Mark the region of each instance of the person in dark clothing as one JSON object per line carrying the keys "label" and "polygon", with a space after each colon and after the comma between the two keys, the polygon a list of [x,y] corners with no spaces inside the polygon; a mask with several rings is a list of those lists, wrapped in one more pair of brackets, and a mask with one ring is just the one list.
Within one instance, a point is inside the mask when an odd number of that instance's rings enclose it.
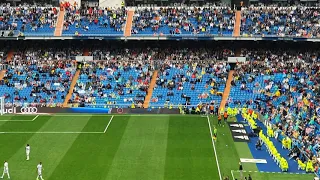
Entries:
{"label": "person in dark clothing", "polygon": [[241,162],[239,162],[239,166],[240,178],[242,180],[243,178],[243,167]]}
{"label": "person in dark clothing", "polygon": [[256,150],[261,150],[262,146],[262,143],[260,139],[259,139],[256,144],[255,147],[256,145]]}

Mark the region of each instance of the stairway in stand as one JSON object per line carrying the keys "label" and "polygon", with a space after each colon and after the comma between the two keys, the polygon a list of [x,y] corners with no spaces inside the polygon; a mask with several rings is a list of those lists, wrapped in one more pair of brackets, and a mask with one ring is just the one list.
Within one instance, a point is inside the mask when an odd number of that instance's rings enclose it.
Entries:
{"label": "stairway in stand", "polygon": [[220,114],[225,108],[225,106],[229,96],[231,88],[231,82],[233,78],[234,70],[230,70],[228,75],[228,79],[227,80],[226,85],[222,98],[219,109]]}
{"label": "stairway in stand", "polygon": [[124,36],[126,37],[131,36],[132,24],[134,14],[135,10],[133,9],[129,9],[127,12],[127,16],[125,28],[124,32]]}
{"label": "stairway in stand", "polygon": [[[63,107],[68,107],[68,103],[69,101],[72,97],[73,91],[78,79],[79,79],[80,74],[80,70],[77,70],[72,79],[68,93],[65,98],[63,105]],[[88,49],[84,49],[83,51],[83,55],[86,56],[90,55],[89,54],[89,50]]]}
{"label": "stairway in stand", "polygon": [[241,18],[241,11],[236,11],[235,16],[235,20],[234,29],[233,36],[235,37],[239,37],[240,35]]}
{"label": "stairway in stand", "polygon": [[64,21],[65,11],[62,9],[63,10],[59,11],[57,22],[54,33],[54,36],[62,36],[63,27]]}
{"label": "stairway in stand", "polygon": [[149,86],[147,96],[146,94],[145,100],[143,106],[144,108],[148,108],[149,106],[150,101],[152,97],[153,91],[156,84],[156,80],[158,75],[158,71],[157,70],[153,72],[152,78]]}

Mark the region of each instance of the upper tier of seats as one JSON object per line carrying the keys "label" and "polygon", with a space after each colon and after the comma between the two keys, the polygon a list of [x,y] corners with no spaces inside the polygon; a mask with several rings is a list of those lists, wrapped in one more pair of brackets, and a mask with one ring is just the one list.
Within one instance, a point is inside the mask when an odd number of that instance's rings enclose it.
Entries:
{"label": "upper tier of seats", "polygon": [[319,22],[320,18],[319,9],[317,8],[301,7],[249,7],[242,10],[241,30],[241,34],[247,36],[255,35],[272,36],[282,36],[305,37],[320,37],[320,26]]}
{"label": "upper tier of seats", "polygon": [[[32,7],[28,5],[13,7],[3,4],[0,8],[0,30],[14,30],[21,31],[26,36],[53,36],[57,23],[63,27],[62,36],[125,36],[166,36],[233,36],[235,24],[240,24],[240,35],[243,37],[260,36],[258,37],[275,36],[281,36],[316,38],[320,37],[320,17],[319,8],[315,7],[297,6],[282,7],[266,6],[257,6],[243,7],[241,11],[241,18],[236,23],[235,10],[228,6],[199,7],[159,7],[111,8],[76,8],[72,6],[66,7],[64,21],[58,22],[59,8],[45,7]],[[128,15],[128,11],[133,11],[133,15]],[[132,19],[132,22],[127,22],[127,18]]]}
{"label": "upper tier of seats", "polygon": [[34,7],[26,5],[17,7],[12,7],[8,5],[2,5],[0,8],[0,30],[17,30],[21,32],[25,35],[36,36],[53,36],[53,32],[54,32],[57,21],[57,17],[59,10],[54,7]]}
{"label": "upper tier of seats", "polygon": [[65,19],[63,31],[63,36],[72,36],[77,35],[75,36],[84,35],[104,36],[111,35],[123,35],[124,27],[126,23],[126,12],[125,8],[90,8],[82,9],[66,8]]}
{"label": "upper tier of seats", "polygon": [[211,7],[209,8],[138,8],[135,12],[133,20],[132,34],[136,35],[154,35],[152,34],[163,35],[207,35],[209,34],[214,35],[221,35],[230,36],[232,35],[235,21],[234,15],[234,11],[227,7]]}

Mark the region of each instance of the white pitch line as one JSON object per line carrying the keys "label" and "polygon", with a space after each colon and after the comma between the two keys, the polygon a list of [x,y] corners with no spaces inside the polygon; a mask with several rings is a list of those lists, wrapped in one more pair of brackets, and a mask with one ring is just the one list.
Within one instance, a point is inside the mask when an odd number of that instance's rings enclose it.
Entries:
{"label": "white pitch line", "polygon": [[0,122],[9,122],[7,121],[14,122],[31,122],[36,120],[39,116],[40,115],[36,115],[32,120],[11,120],[13,119],[7,120],[0,120]]}
{"label": "white pitch line", "polygon": [[34,120],[0,120],[0,122],[9,122],[7,121],[14,122],[30,122]]}
{"label": "white pitch line", "polygon": [[112,116],[109,121],[109,122],[104,130],[103,134],[104,132],[105,134],[107,130],[112,121],[114,116],[112,114]]}
{"label": "white pitch line", "polygon": [[232,179],[235,180],[233,172],[233,170],[231,170]]}
{"label": "white pitch line", "polygon": [[0,132],[0,134],[101,134],[105,132],[55,132],[45,131],[43,132]]}
{"label": "white pitch line", "polygon": [[214,151],[216,161],[219,175],[220,180],[222,180],[222,178],[219,164],[217,154],[215,145],[213,137],[211,125],[210,120],[208,115],[207,118],[207,119],[210,132],[212,143],[212,144]]}
{"label": "white pitch line", "polygon": [[38,115],[31,120],[34,121],[40,116]]}

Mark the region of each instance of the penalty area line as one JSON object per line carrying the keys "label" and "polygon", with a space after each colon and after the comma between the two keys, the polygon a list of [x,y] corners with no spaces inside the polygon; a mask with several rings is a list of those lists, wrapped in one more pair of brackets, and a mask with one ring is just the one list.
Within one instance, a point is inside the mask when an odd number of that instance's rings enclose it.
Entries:
{"label": "penalty area line", "polygon": [[31,120],[34,121],[40,116],[38,115],[36,116]]}
{"label": "penalty area line", "polygon": [[105,132],[55,132],[46,131],[42,132],[0,132],[0,134],[102,134]]}
{"label": "penalty area line", "polygon": [[107,133],[106,132],[113,119],[114,115],[112,115],[112,116],[109,121],[109,122],[105,128],[103,132],[103,133]]}
{"label": "penalty area line", "polygon": [[39,116],[40,115],[36,115],[32,120],[20,120],[22,119],[18,120],[11,120],[13,119],[9,120],[0,120],[0,122],[9,122],[7,121],[14,122],[31,122],[36,120]]}
{"label": "penalty area line", "polygon": [[233,170],[231,170],[232,179],[235,180],[233,172]]}

